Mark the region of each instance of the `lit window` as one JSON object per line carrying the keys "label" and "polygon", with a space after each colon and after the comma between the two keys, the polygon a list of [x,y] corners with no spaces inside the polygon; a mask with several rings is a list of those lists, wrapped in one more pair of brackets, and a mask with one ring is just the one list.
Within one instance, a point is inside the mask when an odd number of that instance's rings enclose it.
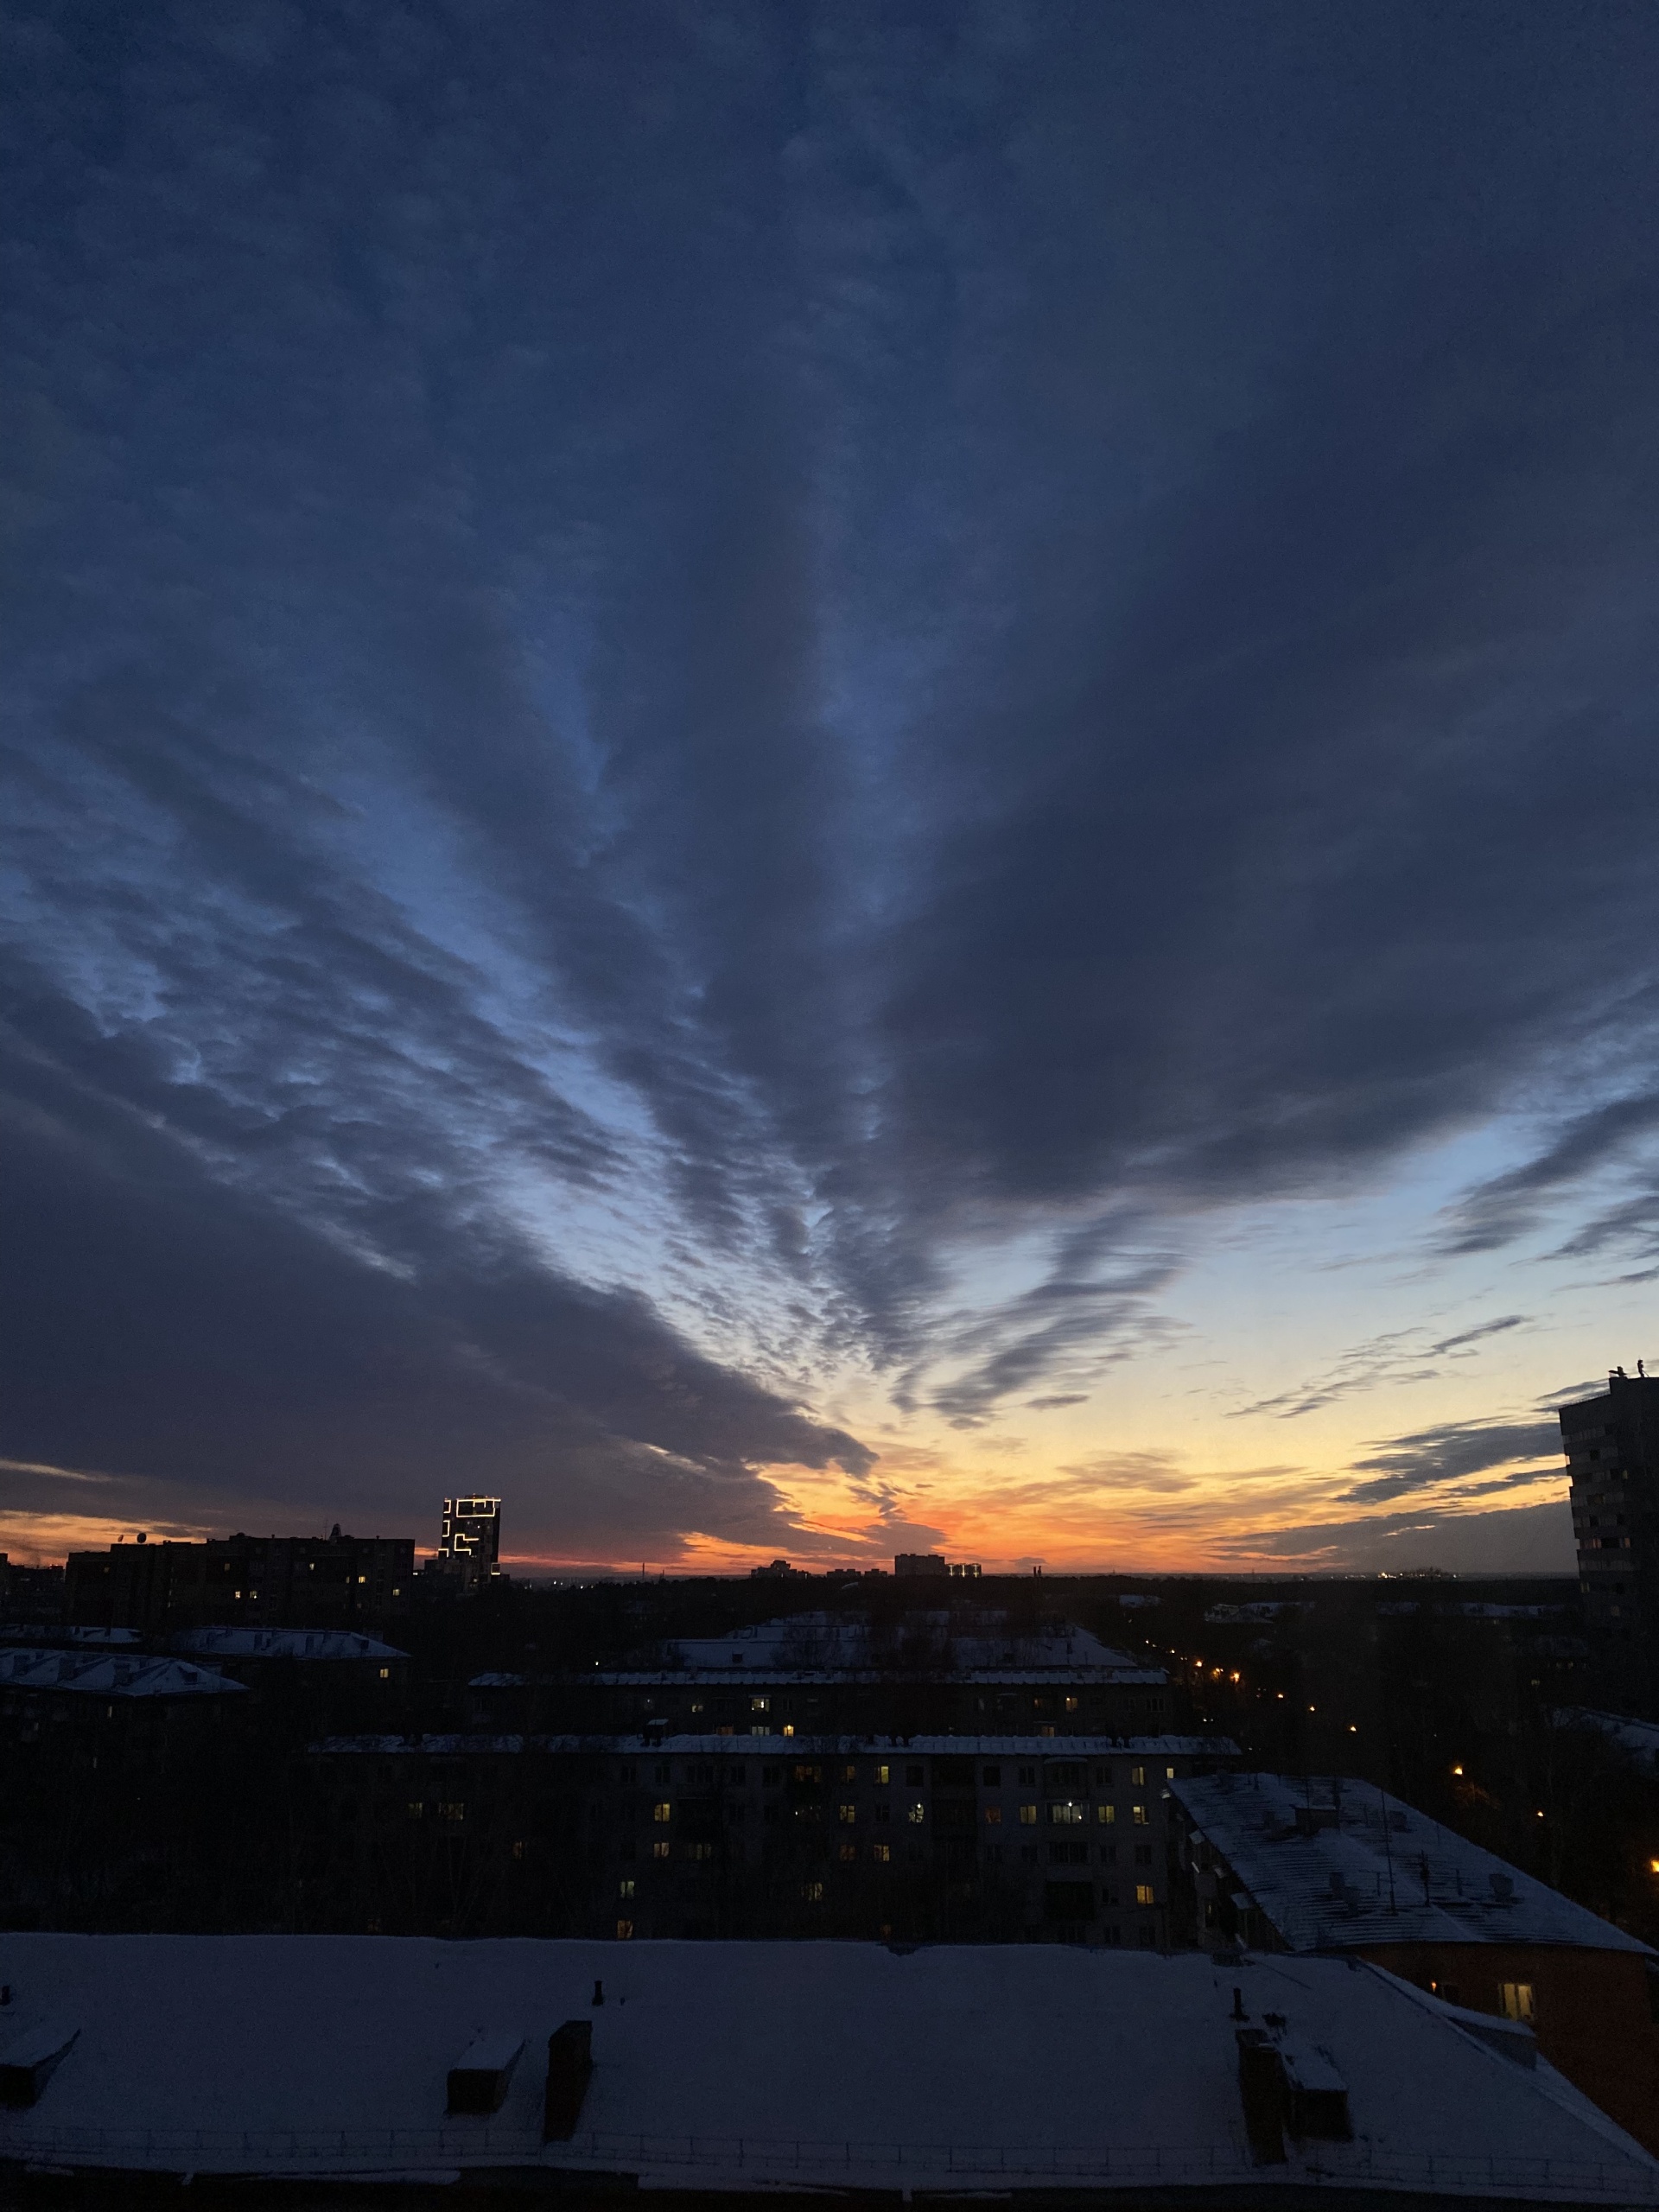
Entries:
{"label": "lit window", "polygon": [[1513,2021],[1530,2023],[1535,2019],[1535,1992],[1533,1984],[1523,1982],[1503,1982],[1499,1985],[1500,2005],[1503,2016]]}
{"label": "lit window", "polygon": [[406,1807],[407,1816],[416,1821],[423,1817],[424,1805],[423,1801],[410,1801]]}
{"label": "lit window", "polygon": [[1049,1806],[1049,1818],[1052,1825],[1074,1825],[1081,1823],[1084,1818],[1084,1808],[1076,1802],[1067,1801],[1052,1802]]}
{"label": "lit window", "polygon": [[843,1783],[849,1783],[855,1782],[857,1778],[857,1770],[855,1765],[849,1764],[842,1766],[841,1777]]}
{"label": "lit window", "polygon": [[389,1667],[382,1667],[378,1671],[378,1678],[384,1681],[388,1681],[391,1678],[391,1670]]}
{"label": "lit window", "polygon": [[1146,1779],[1146,1770],[1144,1765],[1135,1765],[1130,1771],[1130,1779],[1132,1785],[1138,1787],[1144,1786]]}
{"label": "lit window", "polygon": [[1075,1713],[1078,1710],[1079,1700],[1076,1695],[1067,1695],[1064,1701],[1065,1710],[1068,1713]]}
{"label": "lit window", "polygon": [[838,1806],[838,1820],[842,1824],[851,1825],[855,1824],[856,1808],[853,1803],[842,1803]]}
{"label": "lit window", "polygon": [[616,1936],[619,1940],[628,1940],[632,1938],[634,1931],[633,1923],[628,1919],[619,1919],[616,1923]]}
{"label": "lit window", "polygon": [[1134,1825],[1145,1826],[1149,1824],[1148,1807],[1142,1803],[1135,1803],[1132,1808],[1132,1821]]}
{"label": "lit window", "polygon": [[890,1767],[886,1764],[876,1765],[874,1770],[874,1781],[879,1786],[887,1786],[890,1781]]}
{"label": "lit window", "polygon": [[653,1804],[653,1821],[658,1824],[670,1822],[672,1815],[672,1807],[670,1802],[659,1802]]}
{"label": "lit window", "polygon": [[1096,1805],[1096,1815],[1097,1823],[1103,1825],[1113,1825],[1116,1820],[1116,1808],[1114,1804],[1103,1802]]}
{"label": "lit window", "polygon": [[1135,1888],[1135,1901],[1137,1905],[1146,1907],[1153,1906],[1155,1903],[1154,1889],[1149,1885],[1137,1885]]}
{"label": "lit window", "polygon": [[785,1723],[781,1732],[785,1738],[792,1738],[796,1732],[793,1725],[790,1723]]}
{"label": "lit window", "polygon": [[984,1808],[984,1817],[988,1825],[1000,1825],[1001,1821],[1001,1808],[998,1806],[989,1806]]}
{"label": "lit window", "polygon": [[1053,1738],[1056,1734],[1056,1728],[1052,1725],[1046,1725],[1039,1727],[1039,1735],[1044,1738]]}
{"label": "lit window", "polygon": [[891,1860],[891,1846],[884,1842],[877,1842],[871,1847],[872,1857],[875,1862],[885,1864]]}
{"label": "lit window", "polygon": [[925,1809],[921,1802],[912,1802],[906,1808],[906,1819],[909,1823],[918,1825],[922,1824],[925,1818]]}
{"label": "lit window", "polygon": [[1038,1808],[1035,1804],[1025,1803],[1019,1806],[1019,1819],[1021,1825],[1036,1825],[1038,1819]]}
{"label": "lit window", "polygon": [[822,1881],[812,1881],[804,1885],[802,1895],[805,1901],[814,1903],[822,1902],[823,1895],[823,1885]]}
{"label": "lit window", "polygon": [[667,1840],[655,1841],[652,1846],[652,1857],[658,1859],[666,1859],[670,1857],[671,1847]]}
{"label": "lit window", "polygon": [[619,1897],[623,1900],[632,1900],[636,1893],[636,1885],[633,1878],[627,1878],[620,1881],[618,1890]]}
{"label": "lit window", "polygon": [[465,1821],[465,1802],[441,1802],[437,1808],[440,1819],[451,1824],[459,1825]]}
{"label": "lit window", "polygon": [[763,1695],[751,1695],[750,1703],[752,1712],[765,1713],[769,1710],[769,1699]]}
{"label": "lit window", "polygon": [[839,1858],[843,1864],[855,1862],[857,1856],[857,1846],[852,1843],[842,1843],[839,1848]]}

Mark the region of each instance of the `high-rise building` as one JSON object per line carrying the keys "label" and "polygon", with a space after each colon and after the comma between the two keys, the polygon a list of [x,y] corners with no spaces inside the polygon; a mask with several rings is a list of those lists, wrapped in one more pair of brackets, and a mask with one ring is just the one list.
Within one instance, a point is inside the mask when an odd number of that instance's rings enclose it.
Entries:
{"label": "high-rise building", "polygon": [[1649,1378],[1639,1362],[1636,1378],[1620,1368],[1611,1372],[1606,1393],[1561,1407],[1559,1416],[1571,1480],[1571,1505],[1587,1630],[1607,1668],[1613,1686],[1630,1699],[1649,1703],[1659,1691],[1655,1646],[1659,1645],[1659,1378]]}
{"label": "high-rise building", "polygon": [[474,1495],[444,1498],[438,1557],[445,1570],[458,1573],[469,1588],[498,1576],[501,1497]]}

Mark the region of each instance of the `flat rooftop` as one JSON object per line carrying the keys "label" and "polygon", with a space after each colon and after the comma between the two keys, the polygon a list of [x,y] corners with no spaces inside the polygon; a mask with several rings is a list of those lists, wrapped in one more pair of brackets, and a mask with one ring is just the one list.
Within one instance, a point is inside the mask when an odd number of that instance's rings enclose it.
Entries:
{"label": "flat rooftop", "polygon": [[1167,1786],[1191,1824],[1223,1856],[1247,1898],[1264,1913],[1291,1951],[1346,1950],[1384,1944],[1540,1944],[1644,1952],[1649,1947],[1538,1880],[1370,1784],[1327,1777],[1308,1780],[1259,1772],[1173,1779]]}
{"label": "flat rooftop", "polygon": [[[614,2175],[683,2190],[990,2190],[1272,2185],[1275,2197],[1343,2184],[1544,2202],[1659,2204],[1659,2165],[1519,2040],[1509,2055],[1465,2016],[1375,1967],[1338,1960],[1134,1955],[1039,1944],[893,1949],[859,1942],[616,1942],[251,1936],[107,1936],[0,1934],[1,2050],[66,2051],[30,2109],[0,2111],[0,2159],[80,2168],[448,2180],[482,2167],[537,2180]],[[1296,2139],[1281,2165],[1254,2163],[1239,2086],[1240,2017],[1348,2098],[1352,2140]],[[569,2140],[541,2139],[549,2036],[572,2020],[590,2028],[594,2068]],[[448,2116],[447,2075],[467,2052],[522,2046],[504,2101],[493,2115]]]}

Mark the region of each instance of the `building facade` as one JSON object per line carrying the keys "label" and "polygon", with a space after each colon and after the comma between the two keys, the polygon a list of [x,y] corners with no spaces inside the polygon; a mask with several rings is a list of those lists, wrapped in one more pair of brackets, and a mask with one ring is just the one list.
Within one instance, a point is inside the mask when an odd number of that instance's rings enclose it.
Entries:
{"label": "building facade", "polygon": [[149,1636],[188,1628],[224,1625],[339,1630],[397,1618],[409,1611],[414,1573],[414,1540],[343,1535],[337,1526],[328,1537],[257,1537],[241,1534],[203,1542],[118,1543],[102,1552],[71,1553],[67,1562],[66,1615],[70,1623],[130,1628]]}
{"label": "building facade", "polygon": [[992,1736],[891,1739],[774,1734],[763,1737],[351,1737],[320,1742],[310,1754],[315,1805],[308,1825],[324,1853],[314,1884],[393,1932],[384,1899],[442,1894],[489,1901],[477,1926],[619,1938],[836,1936],[894,1940],[1041,1940],[1158,1949],[1168,1943],[1172,1783],[1237,1755],[1225,1740],[1173,1736],[1068,1740]]}
{"label": "building facade", "polygon": [[1586,1630],[1611,1692],[1643,1708],[1653,1708],[1659,1692],[1659,1378],[1630,1377],[1621,1368],[1610,1374],[1607,1392],[1560,1408],[1559,1418],[1571,1482],[1571,1504]]}
{"label": "building facade", "polygon": [[447,1497],[443,1500],[436,1565],[440,1571],[454,1576],[470,1591],[499,1576],[501,1497],[475,1495]]}

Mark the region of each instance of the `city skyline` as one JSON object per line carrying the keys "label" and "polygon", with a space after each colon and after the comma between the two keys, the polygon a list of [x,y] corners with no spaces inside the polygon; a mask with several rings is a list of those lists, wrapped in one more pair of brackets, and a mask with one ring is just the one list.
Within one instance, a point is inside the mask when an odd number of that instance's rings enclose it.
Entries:
{"label": "city skyline", "polygon": [[504,1496],[507,1568],[738,1572],[779,1554],[818,1567],[939,1548],[998,1569],[1573,1571],[1556,1406],[1659,1354],[1659,1039],[1654,340],[1658,18],[1639,10],[1311,17],[1273,11],[534,10],[509,6],[467,28],[421,6],[385,29],[325,10],[41,22],[11,88],[29,174],[4,216],[15,442],[5,818],[0,1549],[26,1561],[116,1539],[312,1527],[426,1531],[445,1494]]}

